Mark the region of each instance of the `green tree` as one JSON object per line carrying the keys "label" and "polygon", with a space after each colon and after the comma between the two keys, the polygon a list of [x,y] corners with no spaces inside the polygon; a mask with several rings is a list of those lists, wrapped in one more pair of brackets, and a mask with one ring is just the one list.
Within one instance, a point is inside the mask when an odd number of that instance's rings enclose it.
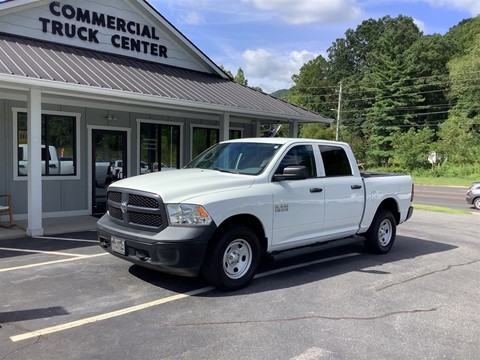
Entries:
{"label": "green tree", "polygon": [[451,42],[455,48],[456,56],[463,56],[471,49],[475,42],[475,38],[480,32],[480,16],[476,17],[462,20],[459,24],[451,28],[445,35],[446,40]]}
{"label": "green tree", "polygon": [[480,77],[477,75],[480,68],[480,33],[476,38],[470,50],[463,56],[457,57],[450,61],[448,65],[450,72],[451,91],[450,95],[455,104],[450,112],[448,120],[444,122],[441,126],[440,134],[442,147],[450,162],[459,164],[464,163],[480,163],[479,159],[480,151],[480,97],[477,90],[480,89]]}
{"label": "green tree", "polygon": [[[285,95],[285,99],[290,102],[330,117],[335,118],[335,113],[331,107],[332,102],[335,95],[335,86],[327,80],[328,68],[327,60],[321,55],[316,58],[304,64],[300,69],[299,74],[294,74],[292,78],[294,85]],[[301,127],[300,132],[300,137],[323,139],[334,139],[331,127],[323,124],[309,124]]]}
{"label": "green tree", "polygon": [[409,126],[413,124],[413,115],[408,110],[419,105],[424,100],[416,92],[412,92],[412,79],[408,77],[407,65],[405,53],[422,35],[410,17],[398,17],[395,26],[391,26],[386,29],[374,50],[368,58],[369,68],[365,75],[362,83],[374,101],[367,111],[368,119],[363,123],[365,133],[368,138],[370,148],[367,153],[367,160],[369,165],[376,165],[387,166],[393,157],[394,153],[393,146],[393,139],[396,133],[407,131]]}
{"label": "green tree", "polygon": [[427,126],[432,127],[436,132],[438,129],[438,125],[445,121],[448,116],[449,102],[446,96],[448,87],[448,71],[447,64],[454,54],[454,45],[448,40],[440,35],[436,34],[422,37],[417,40],[406,52],[406,57],[407,69],[406,76],[412,79],[412,83],[411,92],[416,92],[421,95],[424,100],[421,106],[409,109],[414,116],[414,122],[420,126]]}
{"label": "green tree", "polygon": [[328,67],[326,59],[321,55],[316,58],[308,62],[301,67],[299,74],[294,74],[292,77],[294,84],[287,95],[287,100],[291,102],[309,109],[323,114],[330,113],[329,107],[334,88],[327,78]]}
{"label": "green tree", "polygon": [[411,171],[415,169],[424,168],[428,166],[428,155],[434,150],[432,147],[432,140],[434,135],[434,131],[427,127],[420,130],[410,129],[405,133],[399,133],[394,136],[393,147],[395,151],[394,160],[394,164],[401,167],[404,170]]}
{"label": "green tree", "polygon": [[335,128],[327,124],[305,124],[300,127],[300,132],[299,137],[304,138],[316,139],[333,140],[335,139]]}
{"label": "green tree", "polygon": [[240,66],[240,68],[238,68],[237,73],[234,78],[234,81],[237,83],[244,85],[248,85],[248,81],[245,77],[245,75],[243,70]]}

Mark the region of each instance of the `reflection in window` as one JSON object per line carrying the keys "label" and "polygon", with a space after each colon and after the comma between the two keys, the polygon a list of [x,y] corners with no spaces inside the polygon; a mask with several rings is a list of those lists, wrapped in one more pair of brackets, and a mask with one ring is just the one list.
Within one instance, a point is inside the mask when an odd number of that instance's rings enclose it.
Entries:
{"label": "reflection in window", "polygon": [[196,127],[197,128],[193,128],[192,141],[193,144],[192,149],[192,158],[194,158],[204,151],[206,149],[217,143],[219,138],[219,129],[204,128],[200,128]]}
{"label": "reflection in window", "polygon": [[313,178],[317,176],[316,167],[313,149],[311,145],[297,145],[289,150],[282,160],[280,164],[275,173],[278,174],[282,174],[286,166],[305,166],[307,169],[307,173],[309,178]]}
{"label": "reflection in window", "polygon": [[[42,114],[41,119],[41,145],[42,175],[47,176],[72,176],[76,175],[77,162],[76,145],[76,117],[60,115]],[[17,132],[18,154],[18,176],[26,176],[28,167],[28,140],[27,113],[20,112],[17,116]]]}
{"label": "reflection in window", "polygon": [[169,170],[179,168],[180,164],[180,127],[176,125],[168,125],[148,123],[141,123],[140,128],[140,174],[144,173]]}
{"label": "reflection in window", "polygon": [[[219,130],[211,128],[206,128],[194,127],[192,137],[193,141],[192,154],[192,159],[199,155],[205,150],[219,142]],[[232,129],[234,130],[229,130],[229,139],[237,139],[242,138],[242,130]]]}

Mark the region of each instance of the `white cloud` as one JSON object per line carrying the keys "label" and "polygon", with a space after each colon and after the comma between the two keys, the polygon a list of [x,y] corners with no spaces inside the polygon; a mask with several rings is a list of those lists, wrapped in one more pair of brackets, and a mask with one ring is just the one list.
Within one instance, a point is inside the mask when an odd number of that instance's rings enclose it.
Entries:
{"label": "white cloud", "polygon": [[248,49],[242,53],[242,65],[239,66],[244,70],[249,86],[260,86],[264,92],[270,93],[276,90],[288,88],[292,87],[292,82],[291,78],[293,74],[298,73],[301,66],[305,63],[319,55],[305,50],[292,52],[287,54],[277,54],[265,49],[258,49],[254,50]]}
{"label": "white cloud", "polygon": [[419,28],[419,30],[423,32],[424,33],[426,33],[426,26],[424,22],[418,19],[414,18],[413,20],[415,25]]}
{"label": "white cloud", "polygon": [[425,0],[431,5],[441,7],[451,7],[466,11],[467,11],[473,16],[480,14],[480,0]]}
{"label": "white cloud", "polygon": [[199,13],[195,11],[190,11],[185,14],[181,15],[181,18],[182,22],[193,25],[205,24],[205,21],[202,15]]}
{"label": "white cloud", "polygon": [[272,13],[272,16],[276,15],[283,19],[286,23],[295,24],[323,23],[342,22],[346,22],[358,18],[361,14],[360,7],[356,5],[356,0],[298,0],[294,1],[288,0],[242,0],[243,2],[251,5],[258,9],[267,11]]}

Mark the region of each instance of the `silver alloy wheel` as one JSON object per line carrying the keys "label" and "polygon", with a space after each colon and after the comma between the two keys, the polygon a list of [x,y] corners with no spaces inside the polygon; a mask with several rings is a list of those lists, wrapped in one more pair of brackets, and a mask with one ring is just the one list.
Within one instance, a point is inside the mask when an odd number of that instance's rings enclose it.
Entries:
{"label": "silver alloy wheel", "polygon": [[238,239],[231,242],[226,249],[223,258],[223,268],[225,273],[229,278],[234,279],[238,279],[242,277],[247,273],[251,266],[252,260],[252,249],[248,242],[242,239]]}
{"label": "silver alloy wheel", "polygon": [[475,208],[479,210],[480,210],[480,196],[478,199],[477,197],[474,201],[474,203],[473,203]]}
{"label": "silver alloy wheel", "polygon": [[387,246],[390,242],[392,238],[392,224],[389,219],[383,219],[379,227],[378,234],[378,241],[381,246]]}

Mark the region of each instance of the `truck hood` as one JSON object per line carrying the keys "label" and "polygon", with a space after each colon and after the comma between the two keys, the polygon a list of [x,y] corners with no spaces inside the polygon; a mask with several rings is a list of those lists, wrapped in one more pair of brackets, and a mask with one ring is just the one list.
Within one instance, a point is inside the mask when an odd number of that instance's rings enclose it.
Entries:
{"label": "truck hood", "polygon": [[247,188],[251,186],[255,180],[255,176],[226,173],[214,170],[194,168],[195,169],[182,169],[151,173],[120,180],[110,185],[109,190],[114,190],[114,188],[120,188],[141,191],[158,194],[162,197],[164,203],[178,203],[188,201],[188,199],[202,195],[242,188]]}

